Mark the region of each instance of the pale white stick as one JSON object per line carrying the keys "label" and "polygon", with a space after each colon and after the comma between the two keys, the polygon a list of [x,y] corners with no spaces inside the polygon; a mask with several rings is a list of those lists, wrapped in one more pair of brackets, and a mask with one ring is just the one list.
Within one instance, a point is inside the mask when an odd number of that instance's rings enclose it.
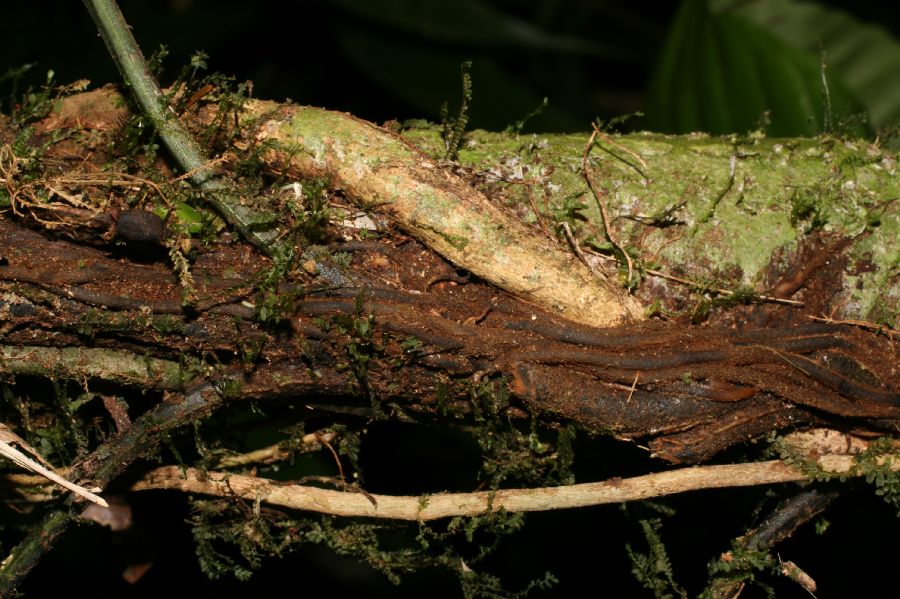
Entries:
{"label": "pale white stick", "polygon": [[[9,459],[19,466],[32,472],[36,473],[86,499],[104,507],[109,507],[107,502],[102,498],[88,490],[63,478],[51,470],[38,463],[27,456],[5,441],[0,440],[0,454]],[[4,432],[8,434],[13,434],[8,429]]]}
{"label": "pale white stick", "polygon": [[[183,469],[177,466],[166,466],[155,469],[131,487],[132,491],[156,489],[171,489],[223,497],[239,497],[272,505],[342,516],[357,516],[401,520],[425,521],[449,517],[483,514],[487,511],[529,512],[573,508],[646,499],[703,489],[764,485],[808,480],[806,474],[779,460],[752,463],[698,466],[622,479],[616,478],[601,482],[528,489],[508,489],[491,492],[451,493],[417,496],[392,496],[343,491],[289,484],[257,477],[223,472],[202,472],[194,468]],[[854,463],[853,455],[830,455],[819,457],[818,464],[829,472],[850,473]],[[900,461],[894,461],[895,468],[900,468]]]}

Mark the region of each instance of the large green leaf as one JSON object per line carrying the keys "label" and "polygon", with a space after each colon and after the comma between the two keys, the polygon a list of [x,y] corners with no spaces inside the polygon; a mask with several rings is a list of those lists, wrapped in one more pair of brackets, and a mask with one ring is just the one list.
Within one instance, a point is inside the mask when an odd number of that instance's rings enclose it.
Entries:
{"label": "large green leaf", "polygon": [[[685,0],[676,16],[648,90],[646,108],[649,126],[657,130],[679,133],[698,131],[720,134],[748,131],[756,127],[767,112],[770,123],[766,132],[774,136],[815,135],[825,130],[826,114],[835,122],[863,111],[862,106],[842,80],[831,71],[827,72],[830,113],[826,107],[820,60],[815,54],[792,47],[748,20],[729,13],[713,13],[705,0]],[[861,134],[866,132],[859,128],[854,133]]]}
{"label": "large green leaf", "polygon": [[714,7],[753,22],[789,45],[804,51],[817,54],[820,48],[825,51],[829,70],[839,75],[866,107],[872,124],[877,127],[900,124],[900,41],[878,26],[862,22],[843,11],[813,3],[790,0],[753,0],[746,2],[717,1]]}

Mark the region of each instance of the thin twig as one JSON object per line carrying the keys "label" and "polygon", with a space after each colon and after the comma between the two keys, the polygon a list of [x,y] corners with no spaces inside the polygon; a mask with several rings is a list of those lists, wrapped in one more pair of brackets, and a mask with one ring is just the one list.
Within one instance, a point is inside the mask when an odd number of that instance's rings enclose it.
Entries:
{"label": "thin twig", "polygon": [[171,180],[174,182],[190,180],[203,171],[211,169],[216,165],[226,161],[226,156],[221,156],[207,161],[203,164],[196,167]]}
{"label": "thin twig", "polygon": [[[673,281],[699,289],[709,290],[722,295],[735,295],[736,292],[725,288],[710,288],[700,283],[672,275],[657,270],[647,269],[644,271],[651,275]],[[752,298],[759,301],[776,303],[793,306],[801,307],[805,304],[801,301],[754,293]]]}
{"label": "thin twig", "polygon": [[612,234],[609,223],[607,211],[602,191],[598,189],[594,182],[590,172],[589,157],[590,151],[593,146],[597,136],[600,132],[594,123],[592,133],[584,149],[582,159],[582,173],[593,196],[598,206],[600,213],[605,237],[612,245],[625,259],[627,266],[627,284],[630,289],[632,281],[633,269],[632,259],[629,254],[625,251]]}
{"label": "thin twig", "polygon": [[540,211],[538,209],[534,197],[532,183],[525,186],[526,195],[537,222],[544,234],[550,237],[550,233],[546,226],[544,219]]}
{"label": "thin twig", "polygon": [[319,450],[323,445],[322,441],[330,442],[336,438],[335,433],[322,433],[317,432],[304,435],[299,441],[298,446],[286,447],[284,442],[241,454],[222,456],[215,460],[213,466],[228,468],[257,463],[271,463],[289,458],[294,453],[304,453]]}
{"label": "thin twig", "polygon": [[878,333],[885,333],[892,342],[894,340],[894,336],[900,334],[900,331],[894,329],[886,325],[882,325],[866,321],[849,319],[837,320],[827,317],[818,317],[809,315],[808,318],[819,322],[823,322],[829,324],[854,326],[866,329]]}
{"label": "thin twig", "polygon": [[[648,165],[640,155],[639,153],[623,145],[616,142],[610,137],[601,131],[598,127],[596,123],[592,123],[593,128],[598,132],[598,136],[605,142],[620,149],[635,158],[645,170],[648,169]],[[646,180],[648,179],[647,174],[629,164],[631,166]]]}
{"label": "thin twig", "polygon": [[[808,480],[808,475],[779,460],[760,462],[692,467],[628,478],[558,487],[439,494],[426,496],[403,496],[373,495],[368,499],[355,492],[345,492],[299,485],[287,485],[282,482],[224,472],[204,472],[191,468],[184,470],[178,466],[165,466],[152,471],[132,486],[131,491],[166,489],[225,497],[235,496],[289,508],[343,516],[419,521],[483,514],[487,511],[527,512],[574,508],[647,499],[703,489],[755,486]],[[819,457],[818,464],[828,472],[854,474],[855,457],[851,455],[824,455]],[[892,462],[894,468],[900,470],[900,460],[894,458]]]}
{"label": "thin twig", "polygon": [[[736,295],[735,291],[719,287],[713,288],[696,281],[673,275],[653,269],[645,269],[644,271],[649,275],[673,281],[700,290],[709,291],[721,295]],[[801,301],[754,293],[752,299],[758,301],[776,303],[798,307],[804,306],[804,302]],[[607,260],[614,260],[614,258],[595,252],[588,250],[592,255]]]}
{"label": "thin twig", "polygon": [[588,260],[574,237],[568,222],[562,221],[559,225],[563,231],[571,247],[579,259],[588,267],[592,274],[597,275],[597,273],[593,265]]}
{"label": "thin twig", "polygon": [[5,441],[0,440],[0,454],[9,459],[22,468],[31,471],[72,492],[88,500],[104,507],[108,507],[108,503],[102,498],[85,488],[69,481],[62,477],[43,465],[30,458]]}
{"label": "thin twig", "polygon": [[318,442],[324,446],[329,450],[333,457],[336,463],[339,473],[342,484],[346,482],[345,477],[339,455],[324,436],[319,433],[314,433]]}
{"label": "thin twig", "polygon": [[626,403],[630,402],[636,389],[640,374],[640,371],[637,371],[636,373],[628,395],[626,399]]}

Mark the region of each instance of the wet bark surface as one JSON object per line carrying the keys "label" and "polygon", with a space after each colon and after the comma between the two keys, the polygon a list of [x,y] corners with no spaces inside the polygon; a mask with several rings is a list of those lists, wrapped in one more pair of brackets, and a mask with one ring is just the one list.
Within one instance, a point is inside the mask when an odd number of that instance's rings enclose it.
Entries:
{"label": "wet bark surface", "polygon": [[300,269],[280,282],[276,294],[287,303],[280,323],[260,322],[257,305],[265,300],[253,283],[271,263],[243,243],[220,241],[198,251],[192,267],[197,301],[185,304],[184,290],[165,258],[132,253],[118,244],[92,247],[30,230],[22,219],[0,218],[3,344],[20,347],[101,347],[172,360],[189,355],[216,367],[203,376],[186,377],[185,386],[230,380],[229,400],[322,401],[359,406],[394,404],[416,413],[468,412],[472,386],[491,378],[506,386],[512,398],[506,410],[517,416],[535,412],[548,422],[572,421],[589,430],[648,442],[652,452],[671,462],[702,462],[727,447],[765,434],[814,424],[875,434],[896,430],[900,417],[898,378],[891,339],[865,331],[810,321],[805,310],[781,306],[743,306],[698,325],[683,321],[654,321],[601,330],[568,323],[458,271],[417,242],[398,234],[368,241],[335,242],[330,249],[352,256],[342,278],[351,285],[334,286]]}

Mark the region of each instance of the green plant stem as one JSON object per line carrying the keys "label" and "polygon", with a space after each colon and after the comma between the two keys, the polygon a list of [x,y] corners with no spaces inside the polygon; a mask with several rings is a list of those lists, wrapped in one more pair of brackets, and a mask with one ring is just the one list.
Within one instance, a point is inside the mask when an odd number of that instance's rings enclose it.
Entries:
{"label": "green plant stem", "polygon": [[100,34],[142,111],[151,120],[164,143],[183,170],[190,174],[190,180],[203,190],[206,198],[220,215],[249,241],[267,255],[275,255],[275,247],[282,233],[277,226],[263,226],[253,207],[241,202],[240,194],[231,183],[216,174],[200,146],[180,122],[168,103],[155,78],[150,72],[145,59],[115,0],[84,0],[85,5],[94,21]]}

